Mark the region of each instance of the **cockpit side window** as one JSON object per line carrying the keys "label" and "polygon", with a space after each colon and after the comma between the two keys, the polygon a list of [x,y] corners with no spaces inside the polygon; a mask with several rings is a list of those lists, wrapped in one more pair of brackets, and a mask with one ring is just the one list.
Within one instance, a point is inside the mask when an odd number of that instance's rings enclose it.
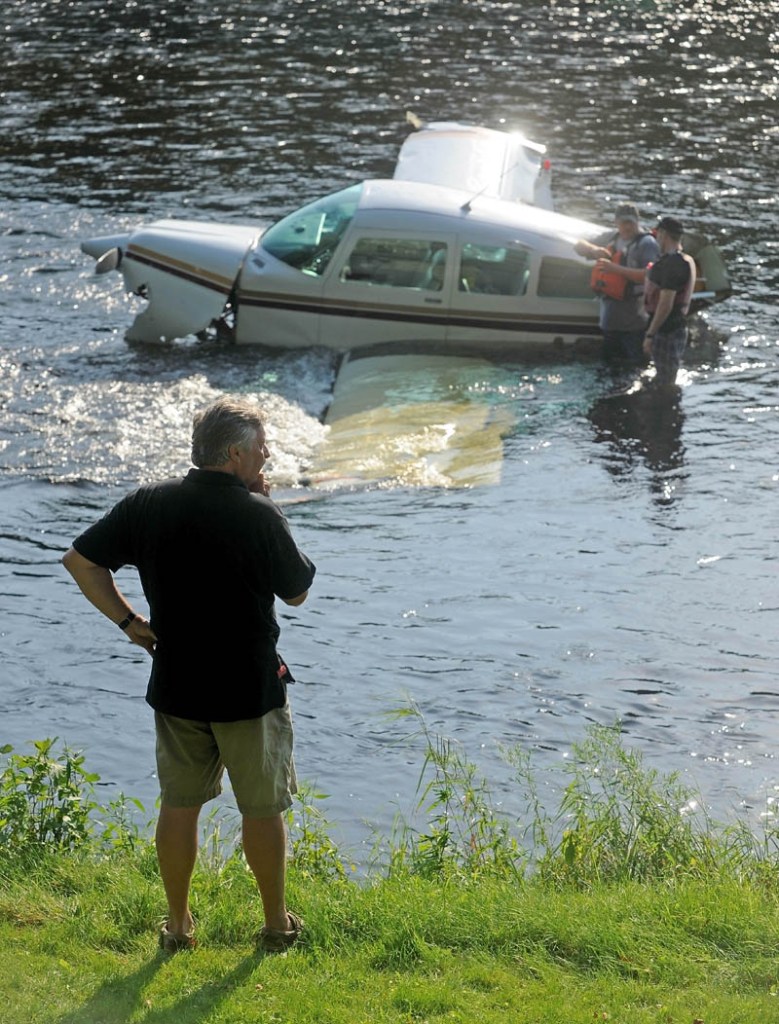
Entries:
{"label": "cockpit side window", "polygon": [[429,291],[440,291],[443,286],[448,248],[446,242],[392,237],[359,237],[348,255],[340,274],[340,280],[344,282],[398,288],[406,288]]}
{"label": "cockpit side window", "polygon": [[260,246],[276,258],[306,274],[319,277],[323,275],[340,241],[353,218],[360,199],[362,184],[358,184],[305,206],[284,218],[267,230],[260,240]]}

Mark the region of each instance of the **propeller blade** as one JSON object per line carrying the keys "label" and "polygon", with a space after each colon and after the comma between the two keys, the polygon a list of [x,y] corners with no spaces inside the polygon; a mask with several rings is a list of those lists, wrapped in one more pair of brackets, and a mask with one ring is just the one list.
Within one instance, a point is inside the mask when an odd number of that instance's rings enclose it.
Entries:
{"label": "propeller blade", "polygon": [[122,255],[121,249],[114,247],[102,254],[97,260],[95,267],[95,273],[99,275],[105,274],[118,268],[121,261]]}

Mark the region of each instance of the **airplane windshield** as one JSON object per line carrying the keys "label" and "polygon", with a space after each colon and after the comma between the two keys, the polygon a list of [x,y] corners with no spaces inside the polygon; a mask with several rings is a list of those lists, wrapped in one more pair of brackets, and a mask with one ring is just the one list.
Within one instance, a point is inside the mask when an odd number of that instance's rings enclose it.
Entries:
{"label": "airplane windshield", "polygon": [[278,259],[308,275],[320,276],[324,273],[337,246],[353,217],[359,203],[362,187],[361,183],[307,205],[284,218],[269,229],[260,240],[261,247]]}

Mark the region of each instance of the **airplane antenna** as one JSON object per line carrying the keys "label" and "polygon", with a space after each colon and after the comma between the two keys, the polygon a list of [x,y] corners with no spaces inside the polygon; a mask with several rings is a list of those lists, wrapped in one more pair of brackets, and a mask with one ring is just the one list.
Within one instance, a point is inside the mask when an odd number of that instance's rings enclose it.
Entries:
{"label": "airplane antenna", "polygon": [[[461,212],[466,213],[470,213],[472,208],[472,203],[482,195],[486,191],[489,186],[486,186],[471,197],[462,204],[460,208]],[[499,184],[502,180],[503,176],[502,174]]]}

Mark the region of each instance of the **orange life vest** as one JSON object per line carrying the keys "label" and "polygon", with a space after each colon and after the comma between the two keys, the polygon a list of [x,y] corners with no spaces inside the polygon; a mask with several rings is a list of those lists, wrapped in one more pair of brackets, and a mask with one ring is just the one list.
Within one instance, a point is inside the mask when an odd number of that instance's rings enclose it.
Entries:
{"label": "orange life vest", "polygon": [[[626,277],[614,272],[607,267],[600,267],[596,265],[591,272],[590,286],[599,296],[619,300],[624,300],[630,282]],[[623,253],[611,249],[611,262],[621,265]]]}

